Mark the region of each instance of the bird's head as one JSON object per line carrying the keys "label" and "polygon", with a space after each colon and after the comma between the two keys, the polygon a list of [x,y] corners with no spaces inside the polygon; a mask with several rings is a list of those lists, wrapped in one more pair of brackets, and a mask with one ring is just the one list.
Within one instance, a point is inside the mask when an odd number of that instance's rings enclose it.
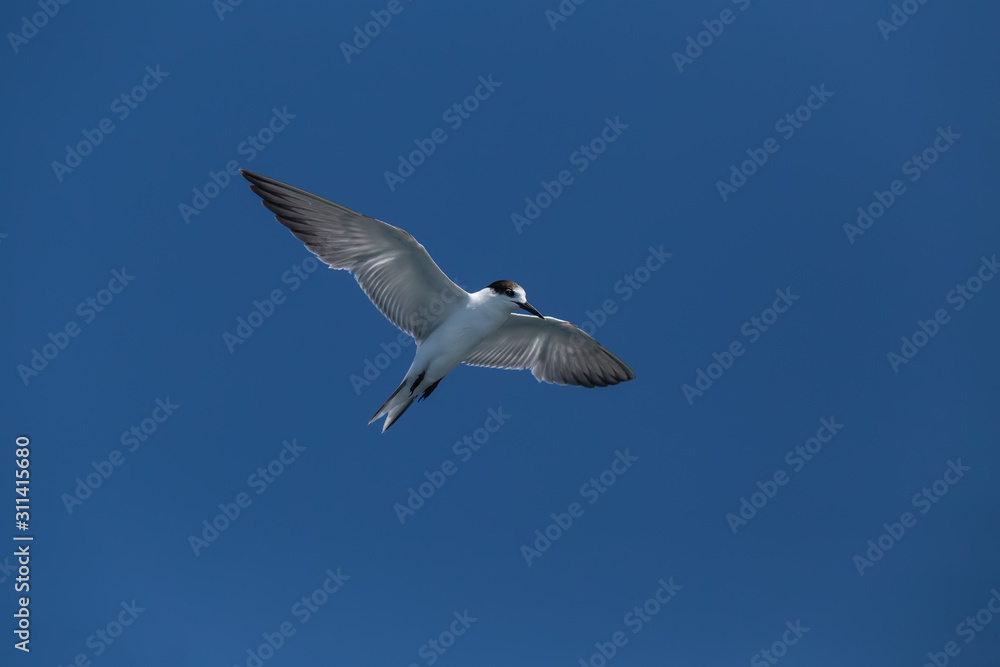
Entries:
{"label": "bird's head", "polygon": [[525,291],[522,287],[512,281],[506,280],[500,280],[492,283],[487,287],[493,292],[494,298],[501,299],[512,304],[512,312],[517,308],[523,309],[540,318],[545,319],[538,311],[527,302]]}

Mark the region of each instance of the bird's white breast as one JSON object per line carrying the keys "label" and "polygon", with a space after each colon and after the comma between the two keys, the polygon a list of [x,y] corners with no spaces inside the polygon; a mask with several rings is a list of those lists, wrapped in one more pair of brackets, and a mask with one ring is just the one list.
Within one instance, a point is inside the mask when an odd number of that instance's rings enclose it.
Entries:
{"label": "bird's white breast", "polygon": [[414,365],[426,365],[429,377],[440,377],[457,367],[480,342],[499,327],[511,315],[512,307],[508,301],[487,296],[477,293],[471,295],[464,307],[458,309],[436,329],[418,349]]}

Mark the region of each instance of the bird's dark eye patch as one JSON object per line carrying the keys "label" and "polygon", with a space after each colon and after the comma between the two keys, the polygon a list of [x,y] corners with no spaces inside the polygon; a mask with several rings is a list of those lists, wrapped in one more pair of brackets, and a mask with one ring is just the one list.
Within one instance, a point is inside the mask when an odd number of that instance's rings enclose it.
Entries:
{"label": "bird's dark eye patch", "polygon": [[514,295],[514,291],[510,289],[505,290],[505,294],[509,297],[513,297]]}

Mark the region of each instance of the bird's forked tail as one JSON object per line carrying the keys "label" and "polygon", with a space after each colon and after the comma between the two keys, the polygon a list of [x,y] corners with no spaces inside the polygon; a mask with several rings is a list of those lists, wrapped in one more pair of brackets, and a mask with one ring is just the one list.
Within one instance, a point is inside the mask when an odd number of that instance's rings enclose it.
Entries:
{"label": "bird's forked tail", "polygon": [[404,378],[403,382],[399,386],[374,415],[369,422],[369,425],[383,416],[387,416],[383,425],[382,432],[384,433],[410,406],[418,397],[418,394],[411,391],[407,391],[408,378]]}

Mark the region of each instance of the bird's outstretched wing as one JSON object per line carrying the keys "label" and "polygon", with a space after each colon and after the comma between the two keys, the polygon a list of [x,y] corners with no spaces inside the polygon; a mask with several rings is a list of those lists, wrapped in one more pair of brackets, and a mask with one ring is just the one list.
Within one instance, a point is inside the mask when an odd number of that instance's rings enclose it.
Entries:
{"label": "bird's outstretched wing", "polygon": [[547,317],[543,319],[513,313],[496,331],[488,336],[469,354],[464,363],[471,365],[516,370],[530,368],[536,380],[552,383],[584,386],[590,388],[607,386],[634,379],[636,375],[629,366],[573,324],[556,318]]}
{"label": "bird's outstretched wing", "polygon": [[431,258],[423,246],[404,230],[358,213],[320,197],[270,178],[242,169],[242,174],[251,184],[251,189],[262,198],[264,205],[312,252],[330,267],[349,271],[373,303],[397,327],[421,342],[452,312],[469,298],[468,294],[445,275]]}

